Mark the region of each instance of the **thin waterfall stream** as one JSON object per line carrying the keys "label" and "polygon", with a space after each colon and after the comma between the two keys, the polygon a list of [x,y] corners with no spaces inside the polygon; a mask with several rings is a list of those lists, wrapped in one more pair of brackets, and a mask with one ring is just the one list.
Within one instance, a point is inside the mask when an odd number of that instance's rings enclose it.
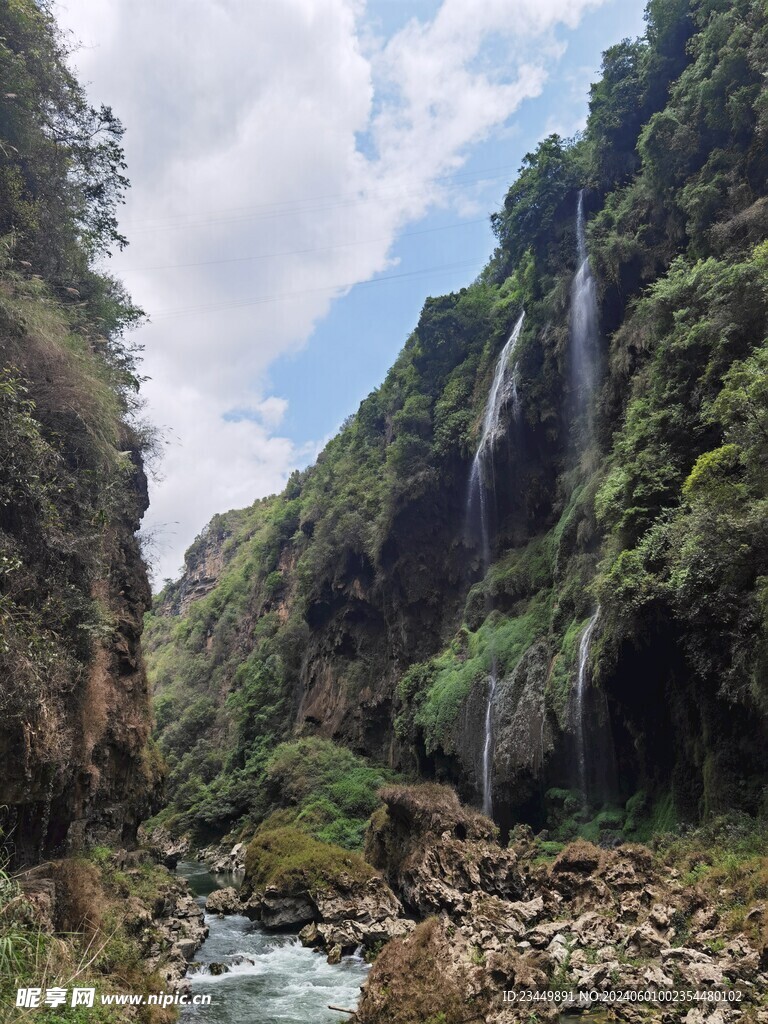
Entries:
{"label": "thin waterfall stream", "polygon": [[[586,241],[586,220],[584,206],[584,190],[579,190],[576,214],[577,266],[571,288],[570,359],[576,422],[584,422],[581,418],[586,416],[586,430],[580,439],[588,444],[592,437],[591,400],[597,378],[599,338],[599,319],[596,286],[591,269]],[[590,708],[594,702],[589,702],[588,693],[590,682],[590,652],[593,635],[600,613],[599,605],[586,625],[580,640],[574,706],[574,728],[579,789],[585,805],[589,804],[590,786],[590,753],[588,746]]]}
{"label": "thin waterfall stream", "polygon": [[[481,435],[470,472],[467,502],[467,521],[472,522],[474,512],[478,512],[483,568],[487,571],[491,557],[491,522],[488,497],[495,493],[493,458],[494,447],[504,434],[505,430],[501,423],[501,415],[505,406],[511,403],[514,417],[518,417],[519,404],[515,368],[510,365],[522,330],[525,314],[523,310],[516,322],[498,358],[484,413]],[[493,760],[493,704],[497,683],[497,664],[494,656],[491,664],[484,727],[484,738],[482,764],[482,800],[483,812],[490,817],[493,811],[492,790]]]}
{"label": "thin waterfall stream", "polygon": [[598,311],[596,286],[590,265],[586,242],[586,225],[583,189],[578,196],[576,219],[577,258],[578,264],[571,288],[571,322],[570,326],[571,342],[571,371],[577,414],[587,411],[596,380],[599,318]]}
{"label": "thin waterfall stream", "polygon": [[483,813],[491,818],[493,812],[492,789],[492,761],[493,739],[493,704],[497,682],[495,662],[491,671],[485,718],[485,730],[483,754]]}
{"label": "thin waterfall stream", "polygon": [[588,786],[586,727],[587,710],[586,697],[590,681],[589,658],[592,638],[600,613],[599,605],[584,630],[579,645],[577,681],[575,705],[576,721],[575,725],[578,767],[579,787],[585,803],[587,802]]}

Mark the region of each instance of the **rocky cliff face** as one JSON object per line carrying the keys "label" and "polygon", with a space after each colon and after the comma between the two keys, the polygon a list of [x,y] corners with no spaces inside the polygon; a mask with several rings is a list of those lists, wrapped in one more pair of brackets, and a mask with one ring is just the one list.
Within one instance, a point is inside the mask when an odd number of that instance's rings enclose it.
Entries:
{"label": "rocky cliff face", "polygon": [[[78,386],[77,369],[54,347],[41,367],[41,340],[26,331],[15,337],[4,334],[3,346],[18,376],[6,377],[5,440],[19,456],[16,480],[9,478],[0,523],[0,540],[5,568],[3,606],[5,690],[0,736],[2,836],[16,863],[80,848],[85,841],[124,846],[132,842],[139,822],[153,810],[161,780],[160,760],[148,747],[151,715],[147,680],[140,645],[143,617],[151,596],[136,533],[148,502],[145,476],[134,436],[128,427],[115,423],[118,465],[96,463],[90,471],[114,497],[107,506],[88,484],[88,470],[71,462],[77,438],[63,431],[50,432],[61,396],[48,392],[50,377],[62,388]],[[5,280],[2,301],[18,300],[30,312],[35,303],[23,297],[25,284]],[[89,416],[90,409],[68,410],[73,419]]]}
{"label": "rocky cliff face", "polygon": [[3,147],[0,156],[0,694],[0,841],[15,861],[29,861],[76,848],[85,840],[129,844],[140,819],[150,811],[160,779],[160,761],[148,744],[151,714],[140,642],[143,615],[151,596],[136,534],[148,500],[143,458],[153,446],[153,431],[141,421],[136,351],[124,334],[142,315],[117,281],[92,269],[96,257],[126,242],[117,230],[115,211],[127,186],[121,145],[122,127],[109,108],[92,109],[68,65],[69,51],[47,6],[24,0],[0,7]]}
{"label": "rocky cliff face", "polygon": [[[258,793],[269,745],[295,732],[329,736],[392,766],[454,783],[469,800],[492,799],[495,819],[506,828],[521,819],[572,834],[591,816],[598,831],[639,835],[663,820],[693,820],[734,807],[758,814],[763,809],[766,762],[766,572],[765,384],[768,289],[766,282],[764,16],[750,3],[691,5],[651,3],[647,37],[607,51],[603,78],[593,87],[586,138],[572,145],[550,136],[528,157],[493,223],[500,245],[476,283],[456,294],[429,300],[393,369],[307,472],[293,476],[284,494],[228,516],[220,560],[207,536],[195,544],[183,580],[167,587],[148,622],[161,745],[169,757],[174,813],[220,834],[248,810],[258,815]],[[483,439],[493,382],[500,383],[482,483],[484,522],[474,522],[468,491],[474,456]],[[726,110],[736,88],[744,103],[738,130]],[[526,316],[510,356],[508,340],[524,309]]]}

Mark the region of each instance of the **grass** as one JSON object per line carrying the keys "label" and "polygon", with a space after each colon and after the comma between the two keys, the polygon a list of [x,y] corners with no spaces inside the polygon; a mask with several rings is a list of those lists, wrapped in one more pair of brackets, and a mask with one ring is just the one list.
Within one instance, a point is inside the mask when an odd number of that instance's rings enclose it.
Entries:
{"label": "grass", "polygon": [[285,892],[310,891],[334,884],[344,875],[354,882],[364,882],[377,874],[358,854],[321,842],[294,828],[278,828],[257,834],[247,848],[244,884],[253,891],[273,886]]}
{"label": "grass", "polygon": [[418,925],[409,938],[388,943],[374,964],[360,1003],[360,1014],[367,1024],[462,1024],[470,1020],[481,1020],[480,1016],[472,1013],[472,1007],[466,997],[467,979],[464,972],[446,972],[444,964],[449,950],[441,925],[434,917]]}
{"label": "grass", "polygon": [[522,613],[512,618],[493,612],[475,632],[463,631],[461,642],[456,643],[430,663],[430,673],[423,678],[429,682],[426,692],[414,696],[419,704],[413,719],[423,730],[427,750],[430,754],[439,748],[448,753],[453,751],[453,729],[462,706],[473,687],[488,676],[494,662],[500,674],[511,672],[527,649],[548,627],[550,611],[550,593],[545,591],[530,601]]}
{"label": "grass", "polygon": [[705,893],[712,906],[717,909],[728,934],[744,930],[754,939],[764,944],[768,939],[768,854],[768,822],[740,815],[717,818],[702,826],[678,836],[669,835],[658,837],[656,844],[659,857],[679,870],[685,885],[695,885]]}
{"label": "grass", "polygon": [[[163,903],[168,886],[174,884],[165,869],[148,864],[130,873],[119,871],[112,862],[110,849],[97,846],[89,856],[65,859],[52,864],[57,897],[53,933],[13,879],[0,870],[0,1006],[13,1005],[18,987],[94,987],[97,992],[94,1008],[61,1007],[44,1011],[46,1024],[117,1024],[131,1020],[139,1024],[168,1024],[176,1018],[172,1010],[156,1007],[142,1007],[138,1010],[101,1006],[98,1001],[100,991],[147,993],[166,988],[163,977],[149,973],[145,965],[148,943],[156,941],[151,930],[140,933],[132,917],[138,902],[149,912]],[[19,1010],[14,1020],[34,1019],[40,1010]]]}

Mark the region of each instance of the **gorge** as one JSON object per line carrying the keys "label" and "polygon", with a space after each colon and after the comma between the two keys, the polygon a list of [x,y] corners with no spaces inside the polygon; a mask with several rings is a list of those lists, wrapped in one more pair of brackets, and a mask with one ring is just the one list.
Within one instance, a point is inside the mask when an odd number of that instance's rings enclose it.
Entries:
{"label": "gorge", "polygon": [[[160,821],[207,841],[245,819],[257,823],[279,808],[269,784],[274,744],[332,740],[386,770],[452,783],[463,798],[492,810],[504,833],[520,820],[572,835],[588,826],[578,819],[580,708],[598,709],[605,746],[616,747],[614,780],[593,808],[589,835],[598,836],[603,812],[622,835],[645,836],[662,820],[695,821],[723,811],[761,812],[764,765],[763,530],[755,525],[763,502],[759,451],[765,299],[762,282],[762,155],[757,42],[742,53],[751,128],[738,135],[714,114],[726,104],[714,34],[724,33],[736,53],[739,26],[750,23],[756,41],[762,31],[752,10],[650,7],[648,37],[608,51],[584,136],[571,144],[551,135],[527,158],[494,222],[499,247],[475,282],[457,294],[427,300],[418,324],[386,379],[308,470],[293,475],[284,494],[215,517],[188,552],[185,574],[162,591],[146,624],[145,645],[156,692],[159,744],[168,762],[168,806]],[[739,198],[712,167],[713,151],[743,185]],[[333,828],[333,811],[317,806],[317,834]],[[712,188],[705,217],[697,197]],[[705,80],[719,100],[702,101]],[[599,604],[599,630],[588,627]]]}
{"label": "gorge", "polygon": [[[143,319],[119,282],[95,269],[99,256],[122,241],[114,212],[125,190],[120,124],[108,109],[91,110],[71,72],[48,7],[19,0],[0,9],[2,145],[0,149],[0,667],[4,681],[0,722],[0,951],[2,999],[43,970],[126,991],[227,983],[180,978],[193,958],[208,965],[224,938],[272,957],[265,931],[287,927],[304,945],[276,942],[272,964],[293,962],[331,987],[339,960],[364,989],[355,1018],[362,1024],[511,1024],[529,1017],[499,993],[614,988],[739,991],[743,1006],[611,1008],[618,1019],[754,1024],[768,1020],[768,939],[766,835],[768,754],[768,17],[755,0],[649,0],[644,36],[607,49],[583,130],[570,140],[550,133],[527,156],[491,221],[497,245],[477,278],[450,295],[429,297],[392,368],[307,469],[293,472],[282,492],[214,516],[187,551],[183,573],[151,598],[137,530],[147,505],[145,466],[160,442],[140,416],[138,353],[125,332]],[[183,882],[166,871],[193,859],[244,870],[243,890],[216,894],[207,926]],[[552,999],[535,1017],[554,1020],[560,1008]],[[195,954],[215,920],[212,945]],[[53,108],[62,137],[46,128]]]}

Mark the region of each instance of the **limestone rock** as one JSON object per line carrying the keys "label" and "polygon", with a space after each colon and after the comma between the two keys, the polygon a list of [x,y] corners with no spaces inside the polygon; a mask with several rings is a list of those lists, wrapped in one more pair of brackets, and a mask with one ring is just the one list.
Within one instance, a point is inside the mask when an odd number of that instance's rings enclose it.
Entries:
{"label": "limestone rock", "polygon": [[262,893],[258,903],[258,916],[265,928],[273,929],[283,929],[301,927],[316,919],[317,910],[307,894],[294,895],[286,894],[273,887],[269,887]]}
{"label": "limestone rock", "polygon": [[334,965],[340,963],[342,956],[342,945],[337,944],[332,946],[327,955],[327,964]]}
{"label": "limestone rock", "polygon": [[669,944],[665,938],[648,921],[632,931],[628,937],[627,949],[631,952],[645,956],[657,956],[663,949],[668,948]]}
{"label": "limestone rock", "polygon": [[205,907],[208,913],[234,914],[238,914],[242,912],[241,902],[236,889],[233,887],[227,887],[213,891],[207,898]]}

